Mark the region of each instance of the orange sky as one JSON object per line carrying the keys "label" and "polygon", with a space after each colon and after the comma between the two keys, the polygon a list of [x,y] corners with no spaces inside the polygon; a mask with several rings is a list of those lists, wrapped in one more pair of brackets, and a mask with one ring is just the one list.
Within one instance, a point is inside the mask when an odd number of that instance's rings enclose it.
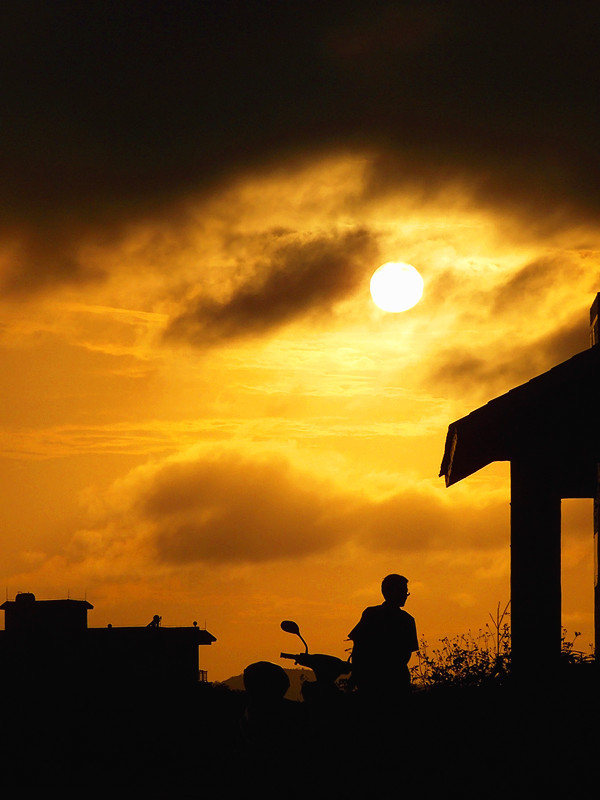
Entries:
{"label": "orange sky", "polygon": [[[515,61],[511,73],[497,76],[481,50],[474,55],[489,91],[482,91],[467,60],[448,69],[430,54],[447,52],[455,38],[474,36],[450,2],[442,29],[433,5],[376,3],[366,28],[358,7],[343,17],[311,9],[314,26],[294,32],[307,46],[292,66],[273,31],[224,2],[221,12],[162,8],[150,19],[105,20],[92,3],[85,36],[75,26],[47,42],[48,18],[14,19],[14,34],[37,45],[36,77],[49,62],[71,75],[73,97],[60,81],[39,77],[38,96],[16,120],[3,199],[11,211],[2,227],[0,362],[1,389],[2,579],[11,600],[17,591],[33,591],[38,598],[88,597],[90,626],[145,624],[158,612],[166,625],[205,624],[218,641],[200,655],[211,680],[225,679],[258,658],[275,661],[294,641],[278,629],[282,618],[296,618],[312,650],[344,655],[347,634],[366,605],[380,602],[379,583],[387,572],[402,572],[410,579],[408,608],[428,642],[485,626],[496,607],[509,601],[509,465],[495,464],[448,490],[438,476],[447,426],[455,419],[589,346],[588,309],[600,285],[600,234],[591,179],[596,165],[581,97],[555,83],[556,93],[573,98],[571,129],[563,119],[550,136],[545,125],[551,96],[545,84],[533,111]],[[580,630],[582,650],[591,642],[593,581],[591,501],[564,502],[563,621],[570,634]],[[426,285],[421,303],[403,314],[382,313],[370,300],[369,279],[380,263],[406,261],[418,268]],[[197,12],[210,33],[224,36],[241,65],[221,64],[214,98],[198,52],[217,58],[214,37],[203,35]],[[87,52],[105,46],[103,25],[118,24],[123,37],[105,59],[100,78],[89,68]],[[440,108],[442,90],[431,74],[450,87],[461,67],[464,106]],[[547,23],[537,65],[548,66],[561,27],[559,19]],[[144,61],[158,41],[177,57],[161,72]],[[125,67],[117,57],[144,21],[146,36]],[[124,79],[137,73],[152,76],[149,89]],[[519,39],[512,28],[497,34],[503,47]],[[297,74],[311,78],[314,68],[321,89],[305,88]],[[513,88],[514,114],[506,127],[507,89]],[[413,84],[401,84],[402,67],[412,69]],[[80,86],[65,51],[79,64]]]}

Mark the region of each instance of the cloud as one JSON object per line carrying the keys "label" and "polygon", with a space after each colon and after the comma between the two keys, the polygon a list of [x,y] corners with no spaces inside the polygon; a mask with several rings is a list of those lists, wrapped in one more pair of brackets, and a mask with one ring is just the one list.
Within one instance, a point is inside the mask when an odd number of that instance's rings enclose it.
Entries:
{"label": "cloud", "polygon": [[540,337],[534,341],[520,341],[517,336],[507,337],[502,341],[493,343],[485,342],[476,347],[472,344],[446,348],[436,355],[433,368],[427,371],[424,381],[428,386],[434,386],[438,391],[472,397],[474,405],[477,401],[487,401],[535,377],[589,347],[589,330],[578,315],[553,332]]}
{"label": "cloud", "polygon": [[266,333],[311,312],[322,314],[332,311],[334,304],[352,291],[363,277],[365,264],[373,263],[378,249],[374,238],[367,230],[357,230],[337,235],[310,237],[298,237],[276,248],[266,262],[259,264],[254,275],[236,289],[227,300],[219,301],[203,297],[191,302],[188,308],[170,323],[165,336],[170,339],[183,339],[203,347],[234,339]]}
{"label": "cloud", "polygon": [[567,251],[542,255],[515,268],[491,269],[474,272],[453,270],[441,272],[429,288],[431,293],[444,299],[445,307],[455,311],[450,329],[453,333],[431,355],[423,377],[424,385],[451,396],[458,395],[486,401],[515,387],[563,362],[590,346],[589,307],[596,291],[597,268],[586,252]]}
{"label": "cloud", "polygon": [[178,4],[127,2],[110,7],[93,1],[49,7],[46,3],[15,4],[5,12],[2,29],[4,118],[0,201],[5,212],[2,227],[4,241],[18,241],[21,257],[11,261],[3,289],[24,292],[89,278],[77,244],[103,236],[118,236],[131,223],[157,218],[193,197],[204,196],[232,177],[293,158],[351,149],[375,156],[371,191],[413,186],[425,192],[450,180],[461,180],[479,204],[530,218],[548,230],[582,221],[596,223],[598,208],[597,110],[600,101],[595,87],[597,7],[593,4],[526,4],[476,3],[379,2],[244,4],[227,0]]}
{"label": "cloud", "polygon": [[96,265],[90,266],[79,255],[77,242],[87,235],[82,228],[71,222],[62,224],[55,220],[47,222],[29,220],[31,224],[20,222],[16,228],[0,224],[0,234],[4,234],[3,253],[0,254],[0,284],[5,294],[17,297],[24,297],[34,293],[66,284],[73,285],[82,285],[95,283],[103,280],[106,276],[106,270],[100,268]]}
{"label": "cloud", "polygon": [[151,469],[141,468],[113,487],[103,515],[93,528],[73,537],[72,555],[79,560],[120,549],[115,547],[115,541],[138,540],[137,552],[151,552],[155,562],[173,566],[183,566],[194,563],[223,564],[256,563],[300,558],[329,550],[342,540],[345,534],[338,522],[345,512],[338,506],[339,498],[326,483],[312,476],[292,470],[286,461],[276,456],[248,459],[231,452],[218,452],[196,460],[160,463]]}
{"label": "cloud", "polygon": [[561,252],[543,256],[527,263],[515,272],[503,283],[493,290],[491,298],[491,311],[495,316],[500,315],[506,317],[522,315],[524,312],[537,313],[537,307],[544,306],[546,313],[548,307],[545,301],[553,286],[567,282],[577,282],[590,268],[583,258],[577,259],[572,254]]}
{"label": "cloud", "polygon": [[153,537],[159,559],[171,563],[183,563],[199,561],[218,562],[261,562],[280,558],[289,559],[329,549],[340,536],[331,526],[327,490],[317,481],[294,475],[284,460],[274,459],[250,462],[230,455],[193,463],[172,465],[160,471],[140,499],[143,516],[155,522]]}
{"label": "cloud", "polygon": [[497,546],[506,533],[497,501],[471,508],[442,499],[440,493],[411,487],[385,499],[374,499],[351,488],[341,488],[294,467],[284,458],[270,454],[249,458],[226,450],[189,461],[170,461],[137,470],[106,494],[111,498],[101,514],[95,507],[96,524],[76,535],[68,551],[72,560],[100,559],[105,562],[133,557],[138,571],[141,558],[149,558],[153,563],[176,568],[197,564],[254,564],[294,560],[327,554],[350,542],[370,552],[412,553],[446,549],[486,549]]}
{"label": "cloud", "polygon": [[468,550],[484,551],[504,543],[508,534],[507,511],[504,504],[493,500],[481,506],[466,507],[450,498],[441,499],[438,493],[410,488],[402,491],[384,500],[367,504],[363,507],[364,517],[359,512],[356,517],[361,519],[359,541],[371,551],[427,552],[436,551],[442,552],[449,548],[457,552]]}

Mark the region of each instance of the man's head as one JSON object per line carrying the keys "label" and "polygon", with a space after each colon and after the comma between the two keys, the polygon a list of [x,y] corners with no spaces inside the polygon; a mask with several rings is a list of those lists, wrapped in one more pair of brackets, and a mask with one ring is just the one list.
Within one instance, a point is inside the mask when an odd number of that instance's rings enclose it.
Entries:
{"label": "man's head", "polygon": [[408,580],[404,576],[397,574],[389,574],[383,580],[381,586],[381,590],[385,600],[392,604],[400,606],[404,605],[409,594],[407,586]]}

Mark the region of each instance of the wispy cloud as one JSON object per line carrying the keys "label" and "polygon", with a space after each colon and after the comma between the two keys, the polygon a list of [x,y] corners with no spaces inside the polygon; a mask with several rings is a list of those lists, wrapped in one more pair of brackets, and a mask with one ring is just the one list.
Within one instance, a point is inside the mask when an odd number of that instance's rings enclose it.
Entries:
{"label": "wispy cloud", "polygon": [[191,302],[189,308],[177,316],[167,328],[167,338],[183,338],[203,348],[230,340],[264,334],[310,313],[323,314],[331,310],[334,304],[355,289],[366,268],[376,260],[377,249],[374,237],[365,229],[328,236],[301,236],[275,249],[268,261],[258,264],[254,276],[236,289],[229,298],[221,302],[204,298]]}

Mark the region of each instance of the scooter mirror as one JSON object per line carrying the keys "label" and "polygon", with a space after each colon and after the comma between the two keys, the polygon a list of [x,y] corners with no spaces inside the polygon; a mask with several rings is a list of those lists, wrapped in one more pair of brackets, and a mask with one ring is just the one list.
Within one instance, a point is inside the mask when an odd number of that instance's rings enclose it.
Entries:
{"label": "scooter mirror", "polygon": [[286,632],[294,634],[299,636],[300,632],[299,627],[296,622],[289,620],[285,620],[281,622],[281,629]]}
{"label": "scooter mirror", "polygon": [[297,623],[293,621],[289,620],[285,620],[281,622],[281,628],[286,632],[294,634],[298,636],[304,645],[306,653],[308,653],[308,646],[306,642],[301,635],[299,627]]}

